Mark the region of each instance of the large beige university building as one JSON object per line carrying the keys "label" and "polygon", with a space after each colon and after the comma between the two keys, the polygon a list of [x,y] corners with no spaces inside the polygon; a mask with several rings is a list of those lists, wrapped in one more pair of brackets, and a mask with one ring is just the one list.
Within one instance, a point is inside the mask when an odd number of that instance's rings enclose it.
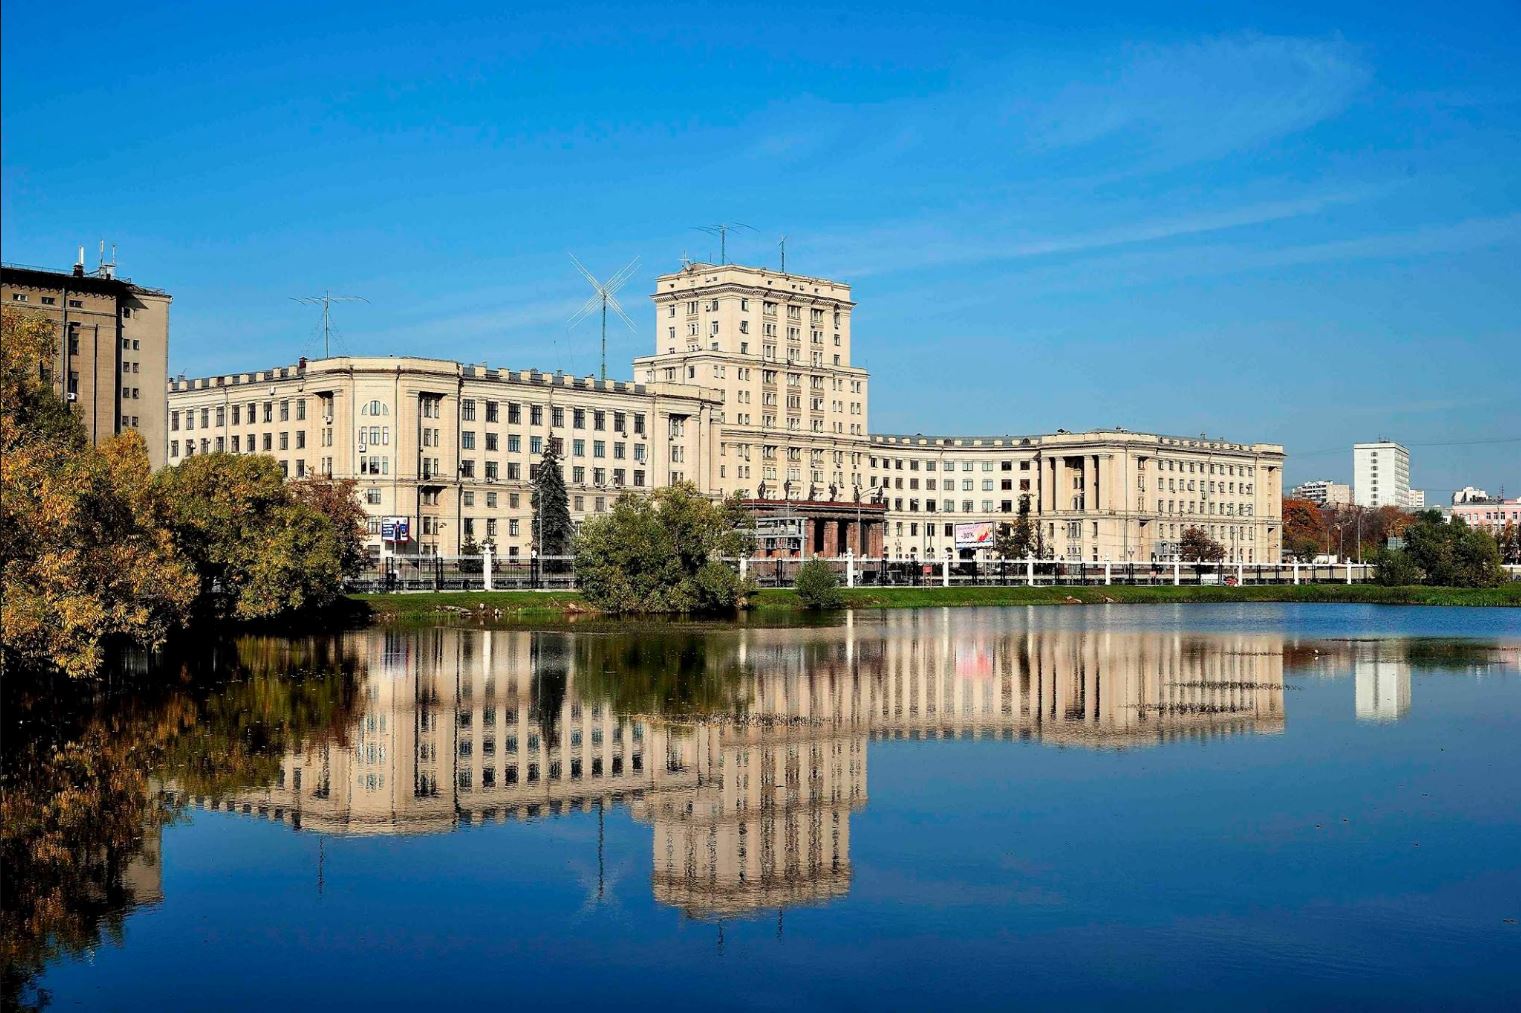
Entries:
{"label": "large beige university building", "polygon": [[1281,446],[1108,430],[1028,436],[945,437],[872,435],[868,424],[868,374],[852,364],[851,291],[844,283],[744,266],[693,264],[657,279],[655,352],[635,359],[632,383],[410,357],[345,357],[168,384],[168,463],[207,452],[272,453],[292,477],[313,474],[357,479],[378,545],[381,517],[408,517],[411,537],[403,552],[454,554],[464,541],[491,542],[504,557],[531,555],[531,478],[549,443],[559,451],[576,522],[606,510],[617,495],[687,479],[711,494],[739,493],[772,514],[793,512],[822,518],[796,548],[803,554],[879,553],[896,558],[987,557],[991,545],[969,546],[967,533],[1013,521],[1024,498],[1051,554],[1070,560],[1146,561],[1171,558],[1184,528],[1200,525],[1225,546],[1230,562],[1277,562],[1280,552]]}

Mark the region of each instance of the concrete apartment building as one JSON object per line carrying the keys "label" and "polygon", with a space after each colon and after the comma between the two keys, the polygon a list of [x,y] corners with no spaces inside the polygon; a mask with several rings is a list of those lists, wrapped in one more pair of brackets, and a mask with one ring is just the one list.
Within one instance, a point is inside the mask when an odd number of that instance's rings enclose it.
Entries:
{"label": "concrete apartment building", "polygon": [[1353,450],[1354,496],[1356,505],[1371,508],[1394,506],[1403,509],[1409,507],[1410,479],[1410,456],[1407,448],[1393,441],[1354,444]]}
{"label": "concrete apartment building", "polygon": [[738,493],[763,517],[796,525],[768,553],[988,559],[992,541],[957,544],[957,525],[1011,523],[1026,495],[1053,552],[1069,560],[1147,561],[1171,558],[1184,528],[1197,524],[1226,546],[1230,562],[1277,562],[1280,550],[1281,447],[1110,430],[1025,437],[871,436],[868,421],[868,373],[852,363],[851,290],[844,283],[736,265],[690,264],[656,280],[656,353],[634,359],[634,382],[608,381],[416,358],[333,358],[251,373],[175,381],[169,385],[168,460],[219,450],[275,454],[290,475],[317,474],[358,480],[378,548],[381,517],[407,517],[412,538],[399,551],[453,555],[468,540],[493,543],[502,557],[531,555],[531,476],[547,441],[557,441],[576,522],[604,511],[623,490],[653,489],[684,478],[710,494]]}
{"label": "concrete apartment building", "polygon": [[1294,487],[1290,494],[1291,498],[1304,499],[1322,506],[1339,506],[1352,504],[1352,489],[1350,485],[1323,479],[1309,481]]}
{"label": "concrete apartment building", "polygon": [[39,314],[56,325],[57,341],[51,366],[59,392],[66,396],[82,421],[92,445],[131,429],[141,433],[147,445],[150,462],[155,469],[166,464],[165,385],[168,374],[169,311],[172,298],[167,292],[140,286],[116,275],[114,264],[103,264],[96,272],[86,273],[82,254],[71,272],[6,264],[0,270],[0,303],[10,309]]}
{"label": "concrete apartment building", "polygon": [[209,452],[260,453],[274,455],[288,477],[320,476],[357,479],[377,547],[383,516],[410,518],[410,552],[456,554],[464,541],[491,541],[503,557],[526,557],[532,554],[531,489],[539,460],[552,441],[563,463],[573,520],[605,511],[621,490],[648,490],[687,479],[704,486],[712,466],[711,414],[720,403],[715,393],[693,384],[636,384],[419,358],[335,357],[268,370],[172,382],[169,386],[168,459],[171,464]]}

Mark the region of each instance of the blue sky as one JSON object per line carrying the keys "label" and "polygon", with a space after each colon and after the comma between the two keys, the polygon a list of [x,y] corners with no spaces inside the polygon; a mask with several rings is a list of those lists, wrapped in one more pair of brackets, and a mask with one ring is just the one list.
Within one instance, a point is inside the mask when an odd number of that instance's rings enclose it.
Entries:
{"label": "blue sky", "polygon": [[511,366],[596,371],[597,331],[565,322],[588,293],[566,253],[604,274],[641,257],[626,303],[640,330],[610,330],[612,372],[653,347],[649,293],[655,274],[718,251],[694,225],[736,219],[759,229],[731,240],[731,259],[775,265],[777,235],[788,234],[788,268],[853,283],[857,362],[873,371],[871,426],[878,432],[1034,432],[1107,425],[1285,443],[1289,478],[1350,478],[1350,443],[1385,436],[1413,445],[1412,481],[1439,496],[1468,483],[1521,494],[1521,8],[1514,4],[1202,4],[774,7],[772,14],[676,4],[475,9],[376,5],[56,5],[14,0],[3,6],[0,235],[6,261],[66,267],[79,243],[117,242],[122,273],[174,292],[171,368],[193,375],[265,367],[321,350],[314,312],[288,299],[328,289],[371,299],[338,308],[342,351],[434,355]]}

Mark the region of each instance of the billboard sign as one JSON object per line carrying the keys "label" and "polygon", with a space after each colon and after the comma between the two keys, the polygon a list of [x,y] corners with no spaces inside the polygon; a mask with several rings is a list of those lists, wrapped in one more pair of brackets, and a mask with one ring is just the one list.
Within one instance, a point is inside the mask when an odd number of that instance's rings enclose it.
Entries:
{"label": "billboard sign", "polygon": [[954,530],[955,544],[958,549],[965,548],[991,548],[994,542],[995,534],[995,524],[991,521],[978,521],[976,522],[957,523]]}
{"label": "billboard sign", "polygon": [[799,517],[776,517],[761,517],[756,519],[756,536],[763,538],[802,538],[804,520]]}
{"label": "billboard sign", "polygon": [[405,516],[384,516],[381,522],[381,536],[384,541],[397,542],[405,542],[410,540],[410,518]]}

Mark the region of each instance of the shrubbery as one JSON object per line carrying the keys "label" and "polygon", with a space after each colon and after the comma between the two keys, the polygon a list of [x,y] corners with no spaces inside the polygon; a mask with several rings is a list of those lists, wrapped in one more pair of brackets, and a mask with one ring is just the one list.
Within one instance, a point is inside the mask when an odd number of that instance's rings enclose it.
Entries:
{"label": "shrubbery", "polygon": [[681,483],[641,496],[626,492],[616,500],[610,513],[587,522],[575,540],[575,562],[578,585],[589,604],[605,612],[620,613],[722,612],[742,607],[755,586],[721,559],[748,554],[752,545],[747,516],[735,497],[718,504],[701,495],[691,483]]}
{"label": "shrubbery", "polygon": [[796,575],[796,591],[806,608],[814,609],[830,609],[842,607],[843,599],[837,577],[832,567],[823,559],[813,557],[802,563]]}
{"label": "shrubbery", "polygon": [[1483,529],[1470,528],[1460,519],[1445,521],[1437,510],[1423,512],[1403,533],[1404,548],[1384,550],[1379,556],[1378,582],[1387,585],[1426,584],[1456,587],[1487,587],[1499,585],[1505,579],[1499,546],[1493,536]]}

